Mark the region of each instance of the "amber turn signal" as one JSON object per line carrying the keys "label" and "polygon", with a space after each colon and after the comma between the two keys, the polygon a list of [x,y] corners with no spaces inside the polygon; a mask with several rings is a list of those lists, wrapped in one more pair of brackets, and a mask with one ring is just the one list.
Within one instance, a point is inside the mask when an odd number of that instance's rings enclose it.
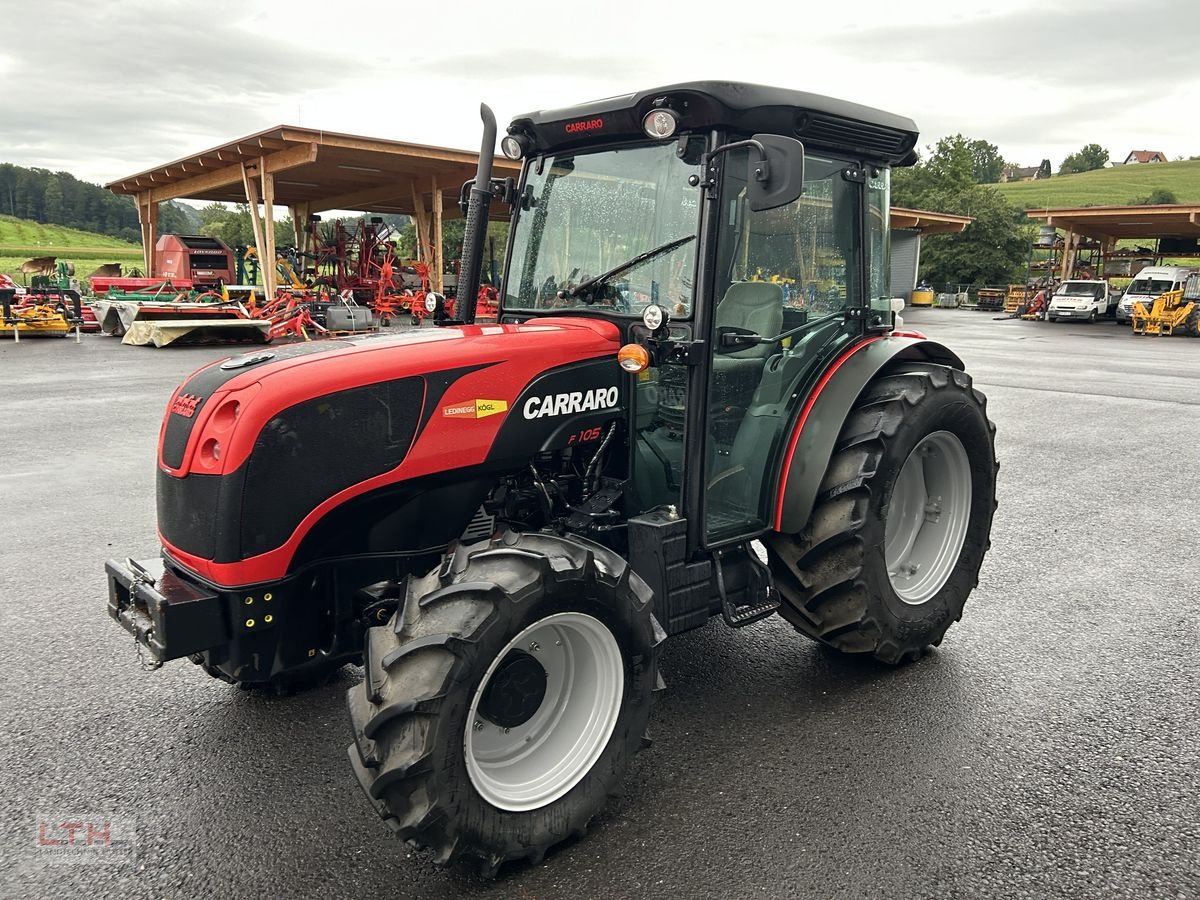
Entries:
{"label": "amber turn signal", "polygon": [[639,373],[650,366],[650,357],[646,348],[639,344],[632,343],[621,346],[617,357],[619,365],[627,373]]}

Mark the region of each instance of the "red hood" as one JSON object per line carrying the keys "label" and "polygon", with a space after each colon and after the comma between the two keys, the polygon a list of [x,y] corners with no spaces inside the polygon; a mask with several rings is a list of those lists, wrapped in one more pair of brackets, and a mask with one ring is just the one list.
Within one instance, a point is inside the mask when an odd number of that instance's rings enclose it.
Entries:
{"label": "red hood", "polygon": [[[221,475],[242,465],[259,431],[279,410],[328,393],[401,378],[472,367],[478,370],[455,381],[443,398],[446,403],[486,398],[513,399],[534,376],[559,365],[616,353],[621,335],[616,325],[606,320],[564,317],[539,319],[535,323],[478,325],[423,329],[386,336],[374,336],[293,347],[301,353],[289,356],[289,348],[256,350],[209,366],[192,375],[173,395],[162,424],[164,434],[181,395],[194,397],[191,386],[216,375],[222,383],[201,399],[179,467],[159,457],[159,465],[176,476],[191,471]],[[201,435],[210,430],[211,418],[227,399],[241,400],[236,431],[217,461],[192,460]],[[250,361],[244,369],[221,372],[221,366],[240,358]],[[497,427],[505,416],[499,413],[490,424]]]}
{"label": "red hood", "polygon": [[[563,317],[519,325],[489,325],[431,328],[389,336],[256,350],[198,371],[176,391],[165,417],[160,442],[160,537],[172,557],[217,584],[248,584],[284,576],[302,538],[328,512],[355,497],[405,480],[484,464],[509,416],[522,416],[517,400],[530,384],[545,373],[591,360],[615,357],[621,339],[617,325],[603,320]],[[189,501],[181,501],[185,481],[195,489],[199,475],[206,485],[242,483],[251,467],[247,464],[269,422],[299,404],[320,406],[324,396],[382,383],[405,384],[412,397],[403,406],[417,429],[399,464],[317,499],[280,545],[252,556],[226,562],[191,554],[188,547],[168,541],[162,531],[164,490],[182,504],[176,512],[184,517],[200,515]],[[309,449],[301,466],[296,460],[280,459],[278,464],[302,479],[338,465],[339,459],[313,459]],[[220,504],[221,529],[234,528],[243,493],[232,487],[231,506]],[[347,421],[337,453],[354,453],[354,422]],[[245,367],[221,368],[243,360]],[[619,374],[614,361],[612,379]]]}

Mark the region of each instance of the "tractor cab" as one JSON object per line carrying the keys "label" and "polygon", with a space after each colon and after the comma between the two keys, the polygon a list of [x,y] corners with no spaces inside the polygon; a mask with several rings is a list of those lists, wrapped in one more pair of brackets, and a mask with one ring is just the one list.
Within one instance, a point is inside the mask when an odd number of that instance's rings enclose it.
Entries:
{"label": "tractor cab", "polygon": [[691,545],[711,547],[748,540],[773,526],[778,496],[765,472],[780,466],[799,398],[828,359],[869,332],[885,332],[893,326],[888,290],[889,166],[912,162],[917,130],[910,120],[839,101],[793,91],[723,82],[703,82],[656,89],[570,108],[515,117],[501,145],[507,156],[525,159],[521,183],[508,187],[513,209],[507,271],[502,288],[500,322],[571,316],[601,317],[618,325],[624,341],[644,347],[621,365],[636,378],[629,409],[629,512],[635,513],[666,505],[682,511],[692,525]]}

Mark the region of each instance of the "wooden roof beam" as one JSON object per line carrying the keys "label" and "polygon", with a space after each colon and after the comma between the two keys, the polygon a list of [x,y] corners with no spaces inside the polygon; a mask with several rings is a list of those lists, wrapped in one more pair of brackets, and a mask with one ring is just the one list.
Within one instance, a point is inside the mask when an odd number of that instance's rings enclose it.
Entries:
{"label": "wooden roof beam", "polygon": [[[425,162],[434,161],[465,165],[474,168],[477,164],[478,155],[473,152],[442,148],[413,145],[413,153],[406,152],[403,143],[344,135],[322,133],[319,139],[320,145],[344,149],[380,152],[399,159],[415,157]],[[303,133],[285,129],[281,135],[285,141],[312,139]],[[505,157],[501,157],[496,160],[512,166],[512,162]]]}
{"label": "wooden roof beam", "polygon": [[412,193],[412,184],[406,180],[389,185],[364,189],[330,197],[314,199],[311,203],[312,212],[318,212],[333,209],[358,210],[360,204],[364,204],[403,199]]}
{"label": "wooden roof beam", "polygon": [[[160,187],[152,188],[149,192],[150,200],[155,203],[186,197],[239,183],[242,179],[241,168],[232,166],[209,171]],[[303,144],[262,157],[253,161],[253,167],[257,174],[265,173],[272,174],[314,162],[317,158],[318,148],[315,143]],[[252,163],[248,160],[246,166],[251,167]]]}

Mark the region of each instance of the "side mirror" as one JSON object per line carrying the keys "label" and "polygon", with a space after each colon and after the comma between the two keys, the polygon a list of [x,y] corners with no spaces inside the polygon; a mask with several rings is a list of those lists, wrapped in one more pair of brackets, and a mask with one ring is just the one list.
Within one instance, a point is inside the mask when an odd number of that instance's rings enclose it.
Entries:
{"label": "side mirror", "polygon": [[718,326],[716,330],[717,334],[717,350],[721,353],[731,353],[753,347],[763,342],[763,337],[759,334],[748,329],[735,326]]}
{"label": "side mirror", "polygon": [[748,198],[751,209],[757,213],[788,205],[800,197],[804,183],[804,146],[800,141],[790,137],[770,134],[757,134],[751,139],[763,147],[763,155],[752,146],[749,156],[747,183]]}

